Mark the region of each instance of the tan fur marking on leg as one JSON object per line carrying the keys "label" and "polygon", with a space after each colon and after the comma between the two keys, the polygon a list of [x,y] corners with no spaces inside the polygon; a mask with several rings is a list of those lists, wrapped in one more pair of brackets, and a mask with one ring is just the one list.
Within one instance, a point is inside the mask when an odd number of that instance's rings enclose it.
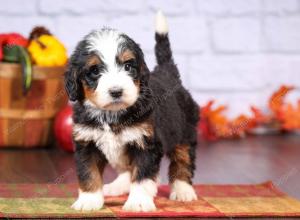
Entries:
{"label": "tan fur marking on leg", "polygon": [[100,187],[101,189],[103,184],[102,175],[105,165],[103,162],[101,164],[94,156],[91,163],[89,167],[87,167],[89,173],[90,173],[89,177],[86,181],[82,182],[79,182],[79,188],[84,192],[92,192],[97,191]]}
{"label": "tan fur marking on leg", "polygon": [[189,145],[177,145],[174,150],[170,155],[170,160],[171,162],[169,168],[169,179],[172,184],[176,179],[182,180],[187,182],[191,182],[192,174],[189,168],[191,164],[191,162],[189,152]]}

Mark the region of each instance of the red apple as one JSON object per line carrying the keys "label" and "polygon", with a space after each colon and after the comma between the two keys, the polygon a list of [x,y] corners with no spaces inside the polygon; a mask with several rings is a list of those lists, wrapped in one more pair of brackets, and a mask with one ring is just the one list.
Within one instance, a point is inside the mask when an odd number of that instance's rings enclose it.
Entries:
{"label": "red apple", "polygon": [[72,138],[72,127],[73,123],[72,116],[72,106],[68,105],[65,107],[60,111],[58,113],[55,119],[54,130],[55,136],[58,143],[61,148],[69,152],[74,152],[75,150],[74,143],[73,145]]}

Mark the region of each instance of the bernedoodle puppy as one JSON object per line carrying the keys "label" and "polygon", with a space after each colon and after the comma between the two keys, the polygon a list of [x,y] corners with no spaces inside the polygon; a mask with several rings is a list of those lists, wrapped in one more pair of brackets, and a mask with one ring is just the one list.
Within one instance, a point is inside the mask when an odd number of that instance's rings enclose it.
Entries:
{"label": "bernedoodle puppy", "polygon": [[[169,173],[169,179],[171,187],[170,200],[189,201],[196,200],[197,196],[192,185],[192,179],[195,166],[195,150],[197,143],[196,127],[198,120],[198,107],[187,90],[182,85],[177,67],[173,59],[168,36],[168,28],[166,20],[162,13],[158,12],[156,17],[155,50],[157,65],[151,73],[145,62],[143,53],[139,45],[128,36],[113,29],[105,28],[90,33],[80,41],[71,57],[65,77],[66,90],[73,105],[74,115],[73,138],[76,148],[75,156],[79,186],[79,195],[77,200],[71,207],[77,210],[94,210],[102,208],[104,201],[104,196],[114,196],[129,193],[128,198],[122,209],[129,211],[155,211],[154,198],[157,192],[158,177],[161,158],[164,153],[170,158]],[[108,163],[118,171],[119,175],[112,183],[103,185],[102,173]]]}

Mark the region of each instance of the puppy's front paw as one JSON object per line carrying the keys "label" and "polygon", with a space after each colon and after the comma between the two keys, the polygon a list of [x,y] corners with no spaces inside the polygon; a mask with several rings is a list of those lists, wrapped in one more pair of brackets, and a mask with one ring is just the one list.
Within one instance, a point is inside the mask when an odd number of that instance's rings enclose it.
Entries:
{"label": "puppy's front paw", "polygon": [[154,202],[152,197],[149,196],[145,197],[142,196],[138,197],[134,197],[136,198],[130,197],[129,197],[125,204],[124,203],[123,210],[135,212],[139,212],[143,211],[144,212],[155,211],[156,209]]}
{"label": "puppy's front paw", "polygon": [[157,191],[157,186],[156,184],[153,180],[147,179],[138,183],[136,182],[131,184],[130,189],[130,193],[128,198],[126,202],[123,207],[123,210],[137,212],[143,211],[144,212],[155,211],[156,209],[154,202],[154,196],[156,195]]}
{"label": "puppy's front paw", "polygon": [[172,200],[183,201],[185,202],[190,201],[197,200],[197,196],[193,187],[188,183],[184,181],[179,180],[175,180],[173,184],[172,183],[172,188],[170,196],[171,201]]}
{"label": "puppy's front paw", "polygon": [[75,201],[71,207],[72,208],[79,211],[87,211],[98,210],[102,208],[104,203],[104,200],[103,195],[101,191],[97,191],[92,193],[88,192],[79,192],[79,196],[77,200]]}

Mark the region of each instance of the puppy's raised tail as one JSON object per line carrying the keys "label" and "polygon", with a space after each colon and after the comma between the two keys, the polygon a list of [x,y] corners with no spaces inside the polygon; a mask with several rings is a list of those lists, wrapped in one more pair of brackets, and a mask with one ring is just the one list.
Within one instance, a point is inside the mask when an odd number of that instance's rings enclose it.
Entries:
{"label": "puppy's raised tail", "polygon": [[165,63],[173,63],[172,51],[171,50],[168,34],[168,26],[166,18],[162,12],[163,11],[158,11],[156,15],[155,28],[155,38],[156,42],[155,49],[155,53],[158,65],[161,65]]}

